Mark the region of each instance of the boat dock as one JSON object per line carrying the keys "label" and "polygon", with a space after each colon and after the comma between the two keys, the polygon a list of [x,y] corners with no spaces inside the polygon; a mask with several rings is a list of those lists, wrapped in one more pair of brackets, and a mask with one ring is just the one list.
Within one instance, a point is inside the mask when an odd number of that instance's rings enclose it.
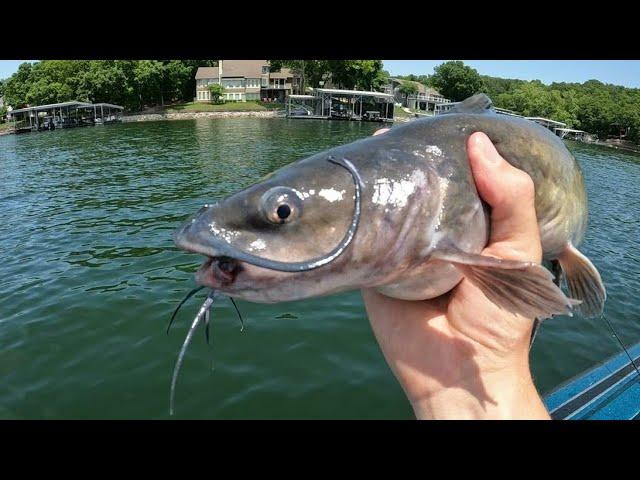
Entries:
{"label": "boat dock", "polygon": [[286,118],[305,119],[339,120],[384,122],[393,122],[394,102],[393,95],[382,92],[317,88],[312,95],[288,95],[287,100]]}
{"label": "boat dock", "polygon": [[124,108],[122,106],[106,103],[99,103],[95,104],[86,102],[71,101],[60,103],[36,106],[13,110],[8,113],[9,121],[13,122],[15,134],[51,130],[58,128],[69,128],[93,125],[101,125],[120,122]]}

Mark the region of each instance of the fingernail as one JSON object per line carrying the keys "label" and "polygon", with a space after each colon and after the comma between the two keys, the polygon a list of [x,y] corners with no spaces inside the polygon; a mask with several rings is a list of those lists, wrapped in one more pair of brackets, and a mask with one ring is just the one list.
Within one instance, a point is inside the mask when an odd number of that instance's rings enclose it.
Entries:
{"label": "fingernail", "polygon": [[375,132],[374,132],[373,136],[379,135],[384,133],[388,131],[390,129],[386,128],[382,128],[384,129],[380,129]]}

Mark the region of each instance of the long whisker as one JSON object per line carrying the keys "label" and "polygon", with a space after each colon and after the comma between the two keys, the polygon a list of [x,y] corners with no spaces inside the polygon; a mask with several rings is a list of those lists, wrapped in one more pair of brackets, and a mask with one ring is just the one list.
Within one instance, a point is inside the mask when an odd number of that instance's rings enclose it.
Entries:
{"label": "long whisker", "polygon": [[210,309],[209,309],[205,311],[204,321],[205,323],[205,336],[207,344],[209,344],[209,336],[210,316]]}
{"label": "long whisker", "polygon": [[231,301],[238,315],[241,325],[241,333],[244,329],[244,324],[243,319],[239,310],[233,298],[232,297],[228,297]]}
{"label": "long whisker", "polygon": [[204,288],[204,286],[200,286],[195,288],[188,293],[185,297],[178,305],[173,313],[173,314],[169,322],[166,332],[168,334],[172,324],[179,310],[185,302],[200,290]]}
{"label": "long whisker", "polygon": [[212,290],[200,308],[187,334],[179,353],[172,377],[170,395],[170,415],[173,415],[174,407],[175,389],[179,372],[183,362],[187,347],[190,343],[194,333],[201,320],[204,316],[206,311],[210,309],[214,301],[214,291]]}

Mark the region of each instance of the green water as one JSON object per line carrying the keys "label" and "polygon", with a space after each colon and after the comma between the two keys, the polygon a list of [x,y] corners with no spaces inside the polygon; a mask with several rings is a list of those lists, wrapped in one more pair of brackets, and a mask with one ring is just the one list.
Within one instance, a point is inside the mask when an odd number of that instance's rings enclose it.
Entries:
{"label": "green water", "polygon": [[[185,306],[169,336],[164,333],[167,321],[177,302],[194,286],[192,276],[202,257],[179,252],[172,244],[171,233],[180,222],[203,204],[247,186],[271,171],[305,155],[372,134],[375,124],[247,118],[125,124],[0,138],[0,418],[167,418],[170,377],[178,350],[203,294]],[[247,326],[242,334],[231,303],[221,300],[213,308],[212,344],[208,346],[199,331],[187,355],[177,390],[175,418],[412,418],[411,409],[380,353],[371,333],[359,293],[355,292],[319,299],[273,305],[257,305],[239,301]],[[640,340],[639,302],[640,280],[640,158],[600,148],[570,144],[585,173],[592,215],[583,251],[597,264],[610,293],[605,312],[627,344]],[[534,377],[542,393],[620,350],[602,321],[574,317],[553,318],[543,326],[532,352]]]}

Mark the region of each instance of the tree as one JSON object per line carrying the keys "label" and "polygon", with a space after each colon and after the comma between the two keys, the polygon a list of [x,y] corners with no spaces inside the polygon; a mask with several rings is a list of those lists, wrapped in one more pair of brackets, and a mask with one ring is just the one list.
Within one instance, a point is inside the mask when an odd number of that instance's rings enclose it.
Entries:
{"label": "tree", "polygon": [[271,71],[278,71],[283,67],[291,69],[293,73],[300,76],[301,80],[301,89],[304,94],[307,87],[316,88],[320,86],[320,82],[324,81],[325,77],[330,73],[329,62],[325,60],[269,60]]}
{"label": "tree", "polygon": [[27,103],[26,96],[31,80],[32,64],[28,62],[24,62],[18,67],[18,71],[11,76],[10,78],[5,80],[5,103],[15,108],[19,108],[24,107]]}
{"label": "tree", "polygon": [[474,94],[480,92],[483,88],[483,84],[482,79],[476,70],[470,67],[464,65],[463,61],[450,61],[437,66],[434,70],[434,74],[430,79],[433,86],[443,95],[447,98],[453,101],[461,101]]}
{"label": "tree", "polygon": [[6,104],[19,108],[28,103],[48,103],[52,99],[58,99],[115,103],[130,109],[141,108],[144,103],[152,104],[163,103],[167,100],[187,100],[192,98],[195,87],[195,72],[199,66],[212,66],[218,62],[211,60],[165,60],[161,61],[137,60],[46,60],[38,62],[21,64],[16,73],[3,82]]}
{"label": "tree", "polygon": [[398,91],[405,96],[405,103],[408,99],[408,96],[417,94],[419,90],[417,85],[413,82],[409,81],[403,81],[401,85],[399,86]]}
{"label": "tree", "polygon": [[351,89],[372,90],[380,88],[383,82],[389,78],[383,75],[383,64],[381,60],[329,60],[328,64],[332,82],[344,88]]}
{"label": "tree", "polygon": [[210,84],[208,88],[211,94],[212,100],[213,98],[214,103],[218,103],[224,92],[224,88],[219,84]]}
{"label": "tree", "polygon": [[36,82],[31,84],[26,95],[26,100],[28,104],[33,105],[51,104],[69,101],[73,100],[73,92],[69,86],[59,82],[51,82],[45,78],[41,78]]}
{"label": "tree", "polygon": [[159,99],[161,104],[164,105],[164,99],[162,94],[163,74],[163,66],[162,62],[154,60],[143,60],[136,63],[134,73],[134,77],[140,88],[139,92],[140,106],[143,107],[145,99],[154,103]]}

